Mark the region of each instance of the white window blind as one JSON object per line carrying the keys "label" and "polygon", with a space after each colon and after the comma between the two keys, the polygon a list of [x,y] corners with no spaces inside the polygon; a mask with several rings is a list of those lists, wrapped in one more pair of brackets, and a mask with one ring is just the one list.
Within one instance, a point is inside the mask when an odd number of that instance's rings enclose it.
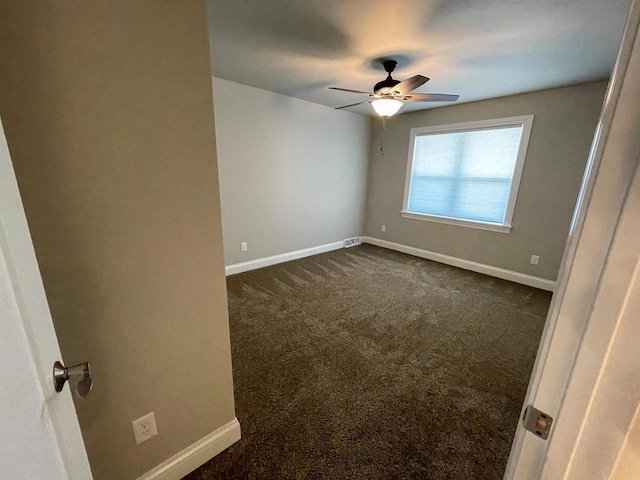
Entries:
{"label": "white window blind", "polygon": [[[515,196],[511,195],[515,176],[519,177],[524,157],[521,147],[525,130],[527,139],[531,124],[522,121],[514,125],[479,126],[475,124],[467,130],[457,125],[456,131],[441,131],[421,133],[419,128],[417,132],[412,132],[413,156],[410,160],[409,192],[405,197],[404,213],[441,217],[465,221],[504,225],[510,224],[510,202],[515,202]],[[492,121],[498,124],[502,121]]]}

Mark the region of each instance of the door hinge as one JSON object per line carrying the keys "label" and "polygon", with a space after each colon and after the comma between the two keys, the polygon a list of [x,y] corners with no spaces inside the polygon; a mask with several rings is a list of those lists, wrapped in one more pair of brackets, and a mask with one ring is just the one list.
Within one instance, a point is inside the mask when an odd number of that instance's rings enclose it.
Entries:
{"label": "door hinge", "polygon": [[523,416],[523,427],[537,436],[546,440],[549,435],[553,421],[553,418],[547,414],[537,409],[534,406],[530,405],[525,410]]}

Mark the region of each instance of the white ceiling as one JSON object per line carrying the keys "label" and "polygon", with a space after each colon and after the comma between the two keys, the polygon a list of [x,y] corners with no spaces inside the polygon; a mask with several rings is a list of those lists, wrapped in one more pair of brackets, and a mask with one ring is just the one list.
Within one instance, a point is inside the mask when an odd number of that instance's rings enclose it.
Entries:
{"label": "white ceiling", "polygon": [[[460,103],[607,78],[613,66],[631,0],[254,0],[208,0],[212,71],[214,76],[320,104],[335,107],[367,99],[358,95],[327,90],[332,86],[368,91],[387,75],[374,59],[391,58],[399,62],[394,78],[401,80],[418,73],[432,79],[415,92],[460,94]],[[408,103],[401,111],[419,110],[445,104]],[[348,109],[357,113],[372,115],[372,107],[366,105]]]}

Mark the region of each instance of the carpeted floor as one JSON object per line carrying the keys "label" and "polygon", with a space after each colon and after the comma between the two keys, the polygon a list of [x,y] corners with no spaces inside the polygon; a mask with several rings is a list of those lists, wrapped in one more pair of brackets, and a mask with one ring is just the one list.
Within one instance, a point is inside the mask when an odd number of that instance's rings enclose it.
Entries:
{"label": "carpeted floor", "polygon": [[228,277],[231,336],[237,417],[242,427],[242,440],[186,477],[190,480],[229,479],[502,479],[550,299],[550,293],[368,245],[362,245]]}

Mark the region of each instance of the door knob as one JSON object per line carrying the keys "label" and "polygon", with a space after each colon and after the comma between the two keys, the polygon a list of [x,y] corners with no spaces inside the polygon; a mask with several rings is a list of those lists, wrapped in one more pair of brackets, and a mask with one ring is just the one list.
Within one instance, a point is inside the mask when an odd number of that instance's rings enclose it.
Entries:
{"label": "door knob", "polygon": [[65,367],[60,361],[55,361],[53,368],[53,379],[56,392],[61,392],[65,384],[69,379],[72,392],[76,397],[81,398],[86,397],[92,387],[92,379],[89,361],[70,367]]}

